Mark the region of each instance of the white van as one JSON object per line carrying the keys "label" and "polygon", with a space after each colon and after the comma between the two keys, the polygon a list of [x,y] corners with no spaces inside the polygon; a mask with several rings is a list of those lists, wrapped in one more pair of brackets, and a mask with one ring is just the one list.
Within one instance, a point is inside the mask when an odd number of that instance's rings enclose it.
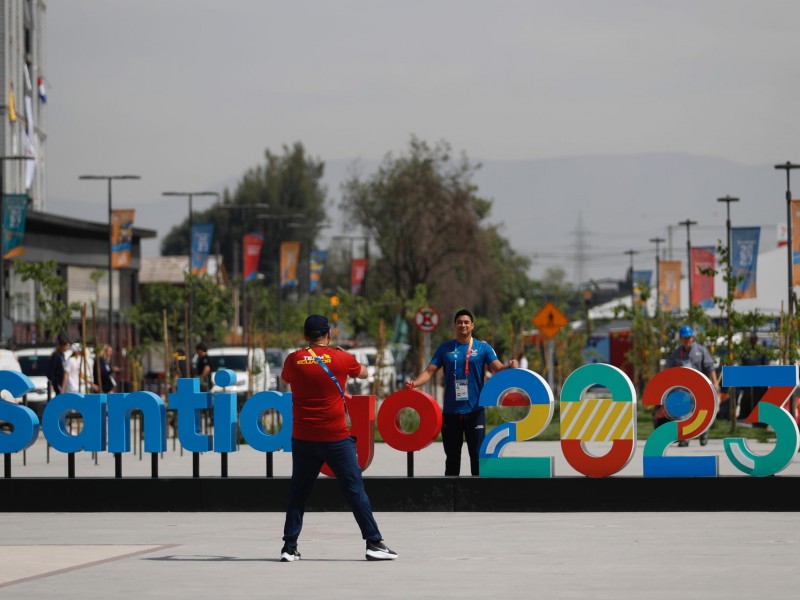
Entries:
{"label": "white van", "polygon": [[215,373],[221,369],[229,369],[235,372],[236,376],[235,386],[230,386],[224,389],[214,384],[211,390],[212,393],[227,391],[248,397],[258,392],[269,390],[270,369],[263,348],[253,348],[249,350],[243,346],[233,346],[231,347],[212,347],[207,350],[211,368],[212,382]]}

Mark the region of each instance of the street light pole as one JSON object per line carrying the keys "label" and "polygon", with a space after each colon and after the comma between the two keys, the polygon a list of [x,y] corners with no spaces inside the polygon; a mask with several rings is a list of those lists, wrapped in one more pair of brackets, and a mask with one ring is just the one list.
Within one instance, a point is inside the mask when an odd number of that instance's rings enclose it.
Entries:
{"label": "street light pole", "polygon": [[[162,196],[176,196],[188,198],[188,214],[189,218],[188,229],[188,247],[187,251],[188,257],[188,267],[190,277],[192,271],[192,240],[193,216],[192,199],[196,196],[214,196],[219,198],[220,194],[212,191],[190,192],[184,192],[169,191],[162,192]],[[189,291],[189,300],[188,319],[189,329],[186,333],[187,342],[190,344],[191,334],[193,327],[193,286],[190,278]],[[187,353],[190,352],[190,348],[186,348]]]}
{"label": "street light pole", "polygon": [[657,313],[660,311],[660,304],[661,300],[660,295],[660,254],[659,245],[667,240],[663,239],[665,238],[657,237],[648,239],[650,242],[655,243],[656,247],[656,300],[655,309]]}
{"label": "street light pole", "polygon": [[[5,253],[2,247],[2,241],[4,238],[4,233],[3,228],[4,224],[5,204],[4,172],[5,166],[5,161],[30,160],[34,160],[34,158],[29,156],[0,156],[0,339],[4,342],[10,337],[12,333],[10,320],[6,320],[6,313],[8,309],[5,302],[5,292],[6,288],[5,273]],[[7,328],[7,321],[9,325]]]}
{"label": "street light pole", "polygon": [[740,198],[732,197],[728,195],[724,197],[718,198],[717,201],[726,203],[726,218],[727,254],[728,258],[727,271],[727,294],[730,298],[730,284],[732,272],[731,251],[731,231],[730,208],[730,204],[733,202],[738,202]]}
{"label": "street light pole", "polygon": [[687,232],[687,270],[688,294],[688,308],[690,309],[692,305],[692,281],[693,275],[692,271],[691,254],[690,227],[697,224],[697,222],[688,219],[677,224],[679,225],[685,225]]}
{"label": "street light pole", "polygon": [[137,175],[114,175],[110,176],[98,175],[80,175],[79,180],[103,180],[107,181],[108,191],[107,197],[108,203],[109,248],[108,255],[108,274],[109,278],[108,301],[108,321],[109,331],[108,335],[109,345],[114,349],[114,338],[113,334],[114,330],[113,311],[113,227],[112,220],[113,216],[112,207],[112,180],[138,180],[142,178]]}
{"label": "street light pole", "polygon": [[[793,240],[792,219],[791,210],[792,196],[790,186],[790,175],[792,170],[800,168],[800,164],[795,164],[788,161],[786,163],[773,166],[777,170],[785,170],[786,174],[786,194],[785,194],[787,210],[787,229],[788,279],[788,290],[787,313],[791,319],[793,312]],[[791,326],[787,331],[789,331],[788,347],[791,347]]]}
{"label": "street light pole", "polygon": [[624,251],[624,253],[630,256],[630,292],[631,300],[632,320],[633,318],[633,312],[635,309],[634,284],[634,267],[633,258],[635,254],[638,254],[638,251],[631,249]]}

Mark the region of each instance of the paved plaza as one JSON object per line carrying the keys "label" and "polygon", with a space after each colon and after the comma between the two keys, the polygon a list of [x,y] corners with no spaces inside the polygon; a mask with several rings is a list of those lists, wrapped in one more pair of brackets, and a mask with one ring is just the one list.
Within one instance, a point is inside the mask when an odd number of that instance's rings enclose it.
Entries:
{"label": "paved plaza", "polygon": [[[795,571],[800,544],[800,513],[753,512],[577,513],[384,512],[375,514],[388,544],[401,555],[397,562],[367,562],[356,525],[349,512],[308,512],[299,545],[304,559],[296,563],[278,563],[283,517],[281,512],[46,513],[0,513],[0,598],[29,599],[62,598],[227,598],[231,597],[310,598],[596,598],[793,598],[797,596]],[[51,451],[49,464],[45,445],[41,441],[27,451],[24,466],[20,454],[12,458],[12,477],[66,477],[67,457]],[[383,444],[376,444],[376,457],[364,476],[406,476],[407,457]],[[577,475],[564,460],[557,442],[530,442],[510,446],[507,455],[555,456],[556,477]],[[245,448],[229,458],[229,476],[263,476],[265,456]],[[76,455],[76,477],[113,477],[112,455]],[[440,476],[444,467],[441,444],[434,444],[415,454],[415,476]],[[160,476],[192,476],[192,454],[170,449],[159,462]],[[721,441],[713,440],[703,449],[695,442],[672,453],[718,453],[721,476],[743,476],[727,462]],[[150,476],[150,456],[124,455],[124,476]],[[201,456],[201,477],[219,477],[220,457],[211,453]],[[274,476],[285,477],[291,472],[287,454],[274,454]],[[620,476],[641,476],[641,447]],[[780,476],[797,476],[800,469],[794,461]],[[753,451],[767,453],[769,444],[754,444]],[[465,458],[461,473],[468,472]]]}

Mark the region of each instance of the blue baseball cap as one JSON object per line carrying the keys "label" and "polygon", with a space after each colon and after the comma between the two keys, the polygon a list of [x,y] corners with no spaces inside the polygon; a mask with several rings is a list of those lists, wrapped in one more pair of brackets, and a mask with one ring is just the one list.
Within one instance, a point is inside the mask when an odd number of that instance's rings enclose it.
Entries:
{"label": "blue baseball cap", "polygon": [[693,329],[689,326],[685,325],[680,328],[679,333],[679,337],[684,338],[693,337],[694,335]]}
{"label": "blue baseball cap", "polygon": [[304,334],[310,339],[317,339],[326,335],[330,329],[329,322],[325,316],[317,314],[311,314],[306,320],[304,324]]}

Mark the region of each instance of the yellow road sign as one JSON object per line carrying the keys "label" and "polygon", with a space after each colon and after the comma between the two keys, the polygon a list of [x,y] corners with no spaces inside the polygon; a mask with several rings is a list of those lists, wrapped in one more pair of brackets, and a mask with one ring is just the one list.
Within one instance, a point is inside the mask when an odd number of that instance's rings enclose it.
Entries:
{"label": "yellow road sign", "polygon": [[556,335],[561,328],[569,322],[567,318],[552,302],[548,302],[532,319],[532,322],[546,338],[550,339]]}

